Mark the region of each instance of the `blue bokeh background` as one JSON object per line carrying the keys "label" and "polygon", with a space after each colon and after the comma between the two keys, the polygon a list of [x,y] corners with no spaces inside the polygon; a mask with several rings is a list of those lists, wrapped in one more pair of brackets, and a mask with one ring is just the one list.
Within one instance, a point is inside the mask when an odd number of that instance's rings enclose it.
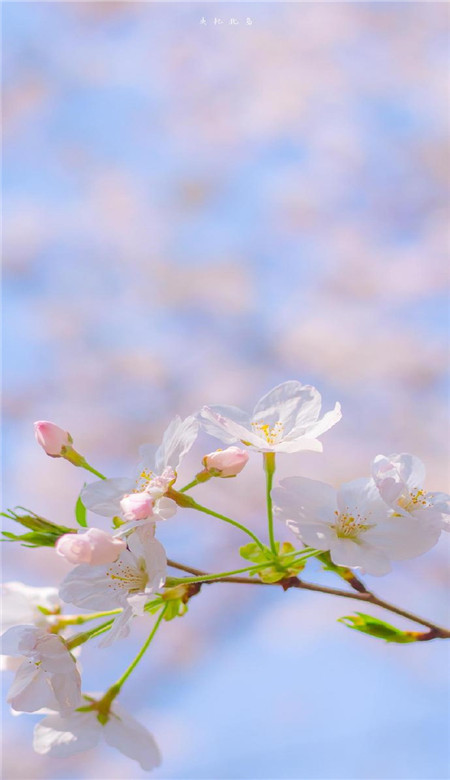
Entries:
{"label": "blue bokeh background", "polygon": [[[22,505],[67,525],[84,476],[64,462],[46,459],[33,440],[32,421],[49,418],[71,431],[80,452],[111,477],[131,473],[140,443],[158,440],[174,413],[189,414],[205,403],[232,403],[250,408],[272,385],[292,377],[319,387],[326,408],[341,400],[344,420],[323,437],[324,453],[279,458],[278,475],[303,474],[337,484],[366,474],[376,453],[413,452],[426,461],[429,488],[448,490],[447,403],[448,319],[447,298],[448,198],[448,10],[440,3],[5,3],[3,7],[4,145],[4,408],[4,506]],[[354,610],[354,604],[319,594],[217,585],[192,600],[187,617],[165,625],[147,658],[123,691],[123,703],[154,733],[165,757],[154,778],[378,778],[448,778],[448,652],[443,641],[394,647],[348,631],[335,619]],[[35,716],[13,717],[3,708],[4,778],[70,780],[145,777],[140,768],[107,746],[63,762],[34,755],[30,745]],[[399,564],[388,578],[366,578],[381,596],[444,624],[449,620],[445,560],[448,544],[444,538],[427,556]],[[157,531],[171,557],[211,571],[239,567],[240,534],[216,521],[181,511]],[[263,471],[256,454],[240,478],[197,487],[199,499],[264,533]],[[119,675],[149,630],[144,618],[136,622],[131,638],[104,652],[87,646],[81,657],[86,690],[102,690]],[[3,552],[4,579],[56,585],[70,568],[50,550],[28,550],[10,545]],[[190,479],[216,442],[203,435],[183,466],[182,478]],[[311,562],[308,576],[335,584]]]}

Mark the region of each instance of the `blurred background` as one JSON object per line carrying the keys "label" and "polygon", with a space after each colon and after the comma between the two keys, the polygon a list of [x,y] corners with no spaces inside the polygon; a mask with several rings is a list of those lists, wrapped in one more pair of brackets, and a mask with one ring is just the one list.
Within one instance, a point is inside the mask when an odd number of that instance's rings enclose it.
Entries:
{"label": "blurred background", "polygon": [[[232,403],[249,409],[273,385],[291,378],[318,386],[326,409],[341,400],[344,419],[323,437],[324,453],[279,457],[277,476],[301,474],[337,484],[366,474],[376,453],[413,452],[426,462],[429,489],[449,490],[448,427],[447,191],[448,175],[448,9],[437,3],[17,3],[3,5],[4,69],[4,507],[21,504],[57,522],[73,525],[73,506],[86,475],[63,461],[47,458],[34,441],[32,422],[49,418],[72,432],[76,448],[109,477],[132,474],[142,442],[158,442],[173,414],[189,415],[205,403]],[[355,610],[355,603],[317,594],[217,584],[191,601],[188,616],[164,625],[156,642],[123,691],[122,703],[154,733],[165,758],[153,778],[379,778],[448,778],[446,737],[449,697],[444,678],[448,654],[444,641],[393,647],[348,630],[335,619]],[[106,745],[64,762],[35,755],[30,744],[35,716],[13,717],[3,705],[5,779],[92,780],[147,777],[140,767]],[[209,571],[239,567],[240,533],[218,521],[183,510],[157,529],[170,557]],[[440,623],[448,621],[445,538],[427,556],[397,565],[392,576],[366,579],[379,595]],[[264,536],[264,478],[258,454],[240,477],[195,488],[197,500],[244,522]],[[148,632],[147,619],[138,619],[129,638],[106,650],[86,646],[81,658],[86,690],[102,690],[120,675]],[[3,545],[3,578],[35,585],[58,584],[70,568],[51,551]],[[184,463],[180,479],[187,481],[199,470],[201,457],[221,444],[203,435]],[[308,576],[336,584],[311,563]],[[12,677],[4,674],[5,693]]]}

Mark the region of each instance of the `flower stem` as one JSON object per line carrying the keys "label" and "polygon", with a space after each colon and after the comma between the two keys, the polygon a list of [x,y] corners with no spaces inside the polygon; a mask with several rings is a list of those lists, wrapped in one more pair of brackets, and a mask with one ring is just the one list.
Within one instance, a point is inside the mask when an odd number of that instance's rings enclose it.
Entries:
{"label": "flower stem", "polygon": [[199,484],[203,483],[207,481],[213,477],[213,474],[209,473],[206,469],[197,474],[195,478],[189,483],[179,490],[179,492],[183,493],[194,487]]}
{"label": "flower stem", "polygon": [[[182,570],[195,571],[201,576],[196,581],[220,582],[256,585],[264,587],[281,587],[285,590],[292,588],[321,593],[362,602],[370,603],[430,629],[426,634],[419,635],[421,641],[431,640],[437,638],[450,639],[450,631],[430,621],[376,597],[372,592],[366,590],[362,592],[346,591],[313,583],[304,582],[297,577],[291,577],[286,582],[281,581],[269,583],[249,577],[223,577],[219,579],[214,575],[204,573],[199,570],[170,561],[169,565]],[[188,583],[191,578],[187,578],[180,581]]]}
{"label": "flower stem", "polygon": [[83,464],[81,464],[84,469],[97,476],[101,479],[104,480],[106,479],[106,476],[102,474],[86,462]]}
{"label": "flower stem", "polygon": [[123,611],[121,607],[117,609],[108,611],[89,614],[61,616],[58,616],[58,622],[56,625],[59,630],[70,625],[80,625],[95,619],[116,615]]}
{"label": "flower stem", "polygon": [[147,639],[134,659],[122,675],[110,689],[115,691],[114,697],[117,696],[125,682],[139,663],[153,639],[160,625],[169,604],[166,604],[161,610],[155,623]]}
{"label": "flower stem", "polygon": [[[184,578],[180,578],[176,584],[189,584],[198,582],[219,581],[234,575],[244,573],[261,571],[270,567],[271,563],[269,560],[264,563],[231,571],[209,574],[202,574],[198,576]],[[295,560],[316,556],[318,551],[311,548],[301,551],[301,557]],[[278,559],[281,564],[283,557],[292,558],[294,554],[290,553],[284,556],[279,556]]]}
{"label": "flower stem", "polygon": [[105,481],[106,477],[90,465],[83,456],[71,447],[66,447],[64,453],[62,456],[76,467],[80,467],[92,473]]}
{"label": "flower stem", "polygon": [[71,650],[80,645],[83,644],[90,639],[108,630],[112,625],[115,619],[111,619],[93,628],[88,631],[79,633],[74,636],[69,640],[66,643],[68,649]]}
{"label": "flower stem", "polygon": [[266,497],[267,507],[268,529],[271,550],[276,557],[277,553],[277,550],[275,542],[273,524],[273,511],[271,494],[273,481],[273,476],[276,468],[275,461],[275,452],[265,452],[263,455],[264,470],[266,474]]}
{"label": "flower stem", "polygon": [[261,541],[250,529],[238,522],[226,516],[216,512],[204,506],[199,504],[190,496],[186,496],[180,492],[170,488],[166,496],[173,499],[180,506],[195,509],[195,510],[217,518],[239,529],[253,539],[260,549],[264,551],[264,545]]}

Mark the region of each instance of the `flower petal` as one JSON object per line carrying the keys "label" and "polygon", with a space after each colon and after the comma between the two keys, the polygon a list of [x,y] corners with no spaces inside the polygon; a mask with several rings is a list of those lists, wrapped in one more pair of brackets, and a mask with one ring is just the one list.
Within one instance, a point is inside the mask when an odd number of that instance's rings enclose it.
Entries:
{"label": "flower petal", "polygon": [[313,387],[309,385],[302,385],[299,381],[291,380],[278,385],[261,398],[253,410],[252,421],[263,422],[271,426],[278,422],[284,426],[284,435],[288,435],[294,428],[304,427],[316,421],[321,407],[321,397],[319,392]]}
{"label": "flower petal", "polygon": [[[108,566],[100,566],[80,565],[75,567],[66,577],[61,584],[59,593],[62,600],[88,610],[110,610],[122,605],[126,596],[125,592],[113,587],[108,572],[115,564]],[[124,551],[118,560],[130,560],[133,566],[136,565],[134,559],[128,551]]]}
{"label": "flower petal", "polygon": [[119,615],[115,619],[110,629],[103,636],[98,646],[104,648],[112,645],[117,640],[128,636],[130,629],[130,622],[133,616],[132,606],[127,604]]}
{"label": "flower petal", "polygon": [[65,757],[91,749],[97,744],[100,738],[102,727],[98,721],[94,712],[76,712],[69,716],[63,717],[57,713],[49,715],[36,725],[34,730],[33,747],[38,754],[48,754],[54,757]]}
{"label": "flower petal", "polygon": [[76,667],[75,663],[73,663],[73,668],[70,673],[59,673],[50,675],[50,684],[56,700],[58,704],[58,708],[62,715],[70,712],[77,707],[81,705],[81,680],[80,675]]}
{"label": "flower petal", "polygon": [[109,517],[121,514],[120,503],[120,499],[126,494],[132,491],[136,486],[135,480],[127,477],[121,477],[96,481],[89,484],[81,491],[81,499],[85,507],[89,510],[102,516]]}
{"label": "flower petal", "polygon": [[160,765],[161,761],[161,755],[154,739],[150,732],[119,705],[114,703],[112,709],[112,714],[104,728],[104,737],[107,742],[128,757],[137,761],[143,769],[149,771]]}
{"label": "flower petal", "polygon": [[38,638],[43,631],[32,625],[17,625],[10,628],[2,635],[1,648],[2,655],[21,656],[26,655],[34,650]]}
{"label": "flower petal", "polygon": [[26,659],[17,670],[16,675],[7,695],[7,700],[14,710],[24,712],[34,712],[45,706],[50,706],[54,705],[54,698],[51,686],[48,678],[44,670],[31,661]]}
{"label": "flower petal", "polygon": [[176,472],[182,460],[197,438],[199,425],[198,421],[195,417],[190,416],[183,420],[177,415],[170,423],[163,436],[162,442],[155,455],[155,472],[160,475],[168,466]]}
{"label": "flower petal", "polygon": [[303,522],[334,522],[334,513],[337,507],[336,498],[336,490],[331,486],[323,482],[302,477],[290,477],[281,480],[280,486],[275,488],[272,492],[274,507],[278,517],[284,520],[299,520]]}
{"label": "flower petal", "polygon": [[250,442],[257,445],[260,441],[260,437],[254,435],[251,428],[250,416],[245,412],[234,406],[221,406],[215,405],[210,407],[204,406],[200,413],[200,423],[203,429],[209,434],[225,442],[230,444],[236,441],[243,441]]}

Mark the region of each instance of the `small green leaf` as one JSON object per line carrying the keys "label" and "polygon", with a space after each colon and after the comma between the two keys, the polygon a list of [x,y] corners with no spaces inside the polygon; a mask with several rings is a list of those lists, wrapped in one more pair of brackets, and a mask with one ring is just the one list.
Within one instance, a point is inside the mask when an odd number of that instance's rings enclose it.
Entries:
{"label": "small green leaf", "polygon": [[10,532],[3,531],[2,533],[5,538],[1,541],[16,541],[21,542],[23,546],[34,547],[38,547],[47,546],[52,547],[57,543],[58,535],[41,533],[33,531],[22,535],[17,535]]}
{"label": "small green leaf", "polygon": [[269,549],[262,550],[256,543],[250,543],[240,547],[239,551],[241,556],[245,559],[257,563],[262,563],[269,559],[273,558],[271,552]]}
{"label": "small green leaf", "polygon": [[75,518],[79,525],[83,527],[87,527],[87,518],[86,520],[87,511],[81,499],[81,496],[79,496],[76,503],[75,508]]}
{"label": "small green leaf", "polygon": [[355,615],[341,617],[338,621],[350,628],[377,638],[383,639],[387,642],[402,643],[409,643],[417,641],[418,632],[405,632],[383,621],[366,614],[357,612]]}
{"label": "small green leaf", "polygon": [[23,509],[28,514],[20,515],[13,510],[9,510],[0,514],[5,517],[16,522],[29,529],[36,532],[53,535],[56,539],[60,536],[67,533],[76,533],[76,529],[60,525],[55,524],[48,520],[37,515],[29,510]]}

